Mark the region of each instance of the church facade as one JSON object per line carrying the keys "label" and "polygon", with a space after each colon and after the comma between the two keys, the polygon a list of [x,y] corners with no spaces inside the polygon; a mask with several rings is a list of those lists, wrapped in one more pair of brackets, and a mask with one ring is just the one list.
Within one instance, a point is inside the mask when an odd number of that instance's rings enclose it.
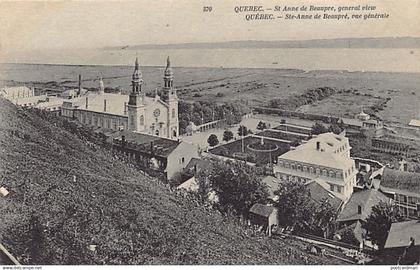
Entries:
{"label": "church facade", "polygon": [[164,72],[164,87],[165,99],[161,98],[156,92],[154,97],[146,97],[143,85],[143,78],[139,67],[138,60],[136,58],[131,84],[132,88],[129,95],[105,93],[102,79],[100,80],[99,91],[95,93],[91,92],[64,102],[61,109],[62,115],[68,117],[77,119],[80,122],[89,126],[113,130],[125,130],[173,139],[179,135],[178,112],[178,99],[176,91],[173,85],[173,73],[168,56],[166,68]]}

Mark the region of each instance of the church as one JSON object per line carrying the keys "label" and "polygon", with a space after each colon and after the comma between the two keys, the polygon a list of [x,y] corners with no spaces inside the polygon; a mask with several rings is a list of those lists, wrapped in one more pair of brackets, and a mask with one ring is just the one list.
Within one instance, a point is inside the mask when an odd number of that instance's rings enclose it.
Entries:
{"label": "church", "polygon": [[129,95],[109,93],[104,93],[104,85],[101,78],[98,92],[88,92],[71,99],[64,101],[61,110],[62,116],[73,118],[88,126],[113,130],[125,130],[173,139],[179,135],[178,114],[178,99],[176,91],[173,85],[174,74],[168,56],[163,78],[164,82],[164,86],[163,90],[165,98],[161,98],[155,90],[155,97],[147,97],[143,85],[143,78],[139,66],[137,57],[131,82],[132,89]]}

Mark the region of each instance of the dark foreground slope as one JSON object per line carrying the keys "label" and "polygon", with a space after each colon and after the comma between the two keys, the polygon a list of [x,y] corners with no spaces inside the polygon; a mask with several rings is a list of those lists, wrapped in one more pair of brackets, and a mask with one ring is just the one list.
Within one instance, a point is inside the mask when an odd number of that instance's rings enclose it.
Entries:
{"label": "dark foreground slope", "polygon": [[[0,98],[0,185],[6,187],[10,192],[9,196],[0,199],[0,240],[23,264],[232,264],[270,264],[337,263],[306,254],[302,249],[305,245],[295,241],[251,237],[249,232],[215,212],[207,209],[192,199],[185,199],[169,191],[155,180],[147,177],[133,167],[114,159],[107,151],[60,128],[57,121],[46,120],[35,113],[18,108]],[[89,249],[89,245],[96,245],[96,252]]]}

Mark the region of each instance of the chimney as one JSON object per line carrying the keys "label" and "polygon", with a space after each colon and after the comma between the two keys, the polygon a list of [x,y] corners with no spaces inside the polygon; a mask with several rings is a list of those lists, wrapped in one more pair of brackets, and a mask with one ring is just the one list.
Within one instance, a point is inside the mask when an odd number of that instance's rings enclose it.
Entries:
{"label": "chimney", "polygon": [[107,106],[106,108],[107,102],[106,104],[106,99],[104,99],[104,112],[106,112]]}
{"label": "chimney", "polygon": [[316,143],[316,150],[318,150],[319,152],[320,148],[320,143],[318,140]]}
{"label": "chimney", "polygon": [[78,91],[77,95],[80,95],[81,93],[81,87],[82,89],[81,84],[81,74],[79,74],[78,85]]}
{"label": "chimney", "polygon": [[125,147],[126,143],[125,135],[122,135],[121,138],[121,144],[123,148]]}
{"label": "chimney", "polygon": [[86,101],[85,108],[88,109],[88,96],[86,96]]}
{"label": "chimney", "polygon": [[153,153],[154,151],[154,143],[152,140],[150,143],[150,152]]}
{"label": "chimney", "polygon": [[128,114],[127,113],[127,102],[124,102],[124,115]]}

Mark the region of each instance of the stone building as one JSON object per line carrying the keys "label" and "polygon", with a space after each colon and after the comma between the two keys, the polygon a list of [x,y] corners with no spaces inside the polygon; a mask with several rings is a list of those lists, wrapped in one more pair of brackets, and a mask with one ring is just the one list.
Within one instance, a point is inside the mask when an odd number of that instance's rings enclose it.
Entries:
{"label": "stone building", "polygon": [[324,133],[295,148],[278,157],[277,165],[274,168],[274,172],[277,178],[284,180],[300,181],[305,183],[311,180],[320,179],[329,185],[329,190],[342,195],[345,200],[349,198],[353,192],[353,188],[356,184],[356,177],[357,171],[355,167],[355,162],[350,156],[350,147],[348,138],[342,135],[337,135],[333,133]]}
{"label": "stone building", "polygon": [[164,85],[165,99],[161,98],[156,91],[155,97],[146,97],[143,85],[143,78],[139,68],[138,59],[136,61],[131,83],[132,87],[131,93],[128,95],[104,93],[102,80],[100,80],[99,91],[95,93],[89,93],[83,97],[78,97],[64,102],[62,108],[62,115],[68,117],[75,118],[82,123],[89,126],[109,129],[114,130],[127,130],[167,138],[175,138],[179,136],[178,112],[178,99],[176,91],[173,85],[173,73],[168,56],[167,65],[164,74]]}
{"label": "stone building", "polygon": [[14,103],[16,103],[18,99],[23,98],[33,97],[35,95],[34,92],[34,88],[32,87],[31,89],[25,86],[15,86],[13,87],[5,87],[0,90],[0,96],[1,96],[13,102]]}

